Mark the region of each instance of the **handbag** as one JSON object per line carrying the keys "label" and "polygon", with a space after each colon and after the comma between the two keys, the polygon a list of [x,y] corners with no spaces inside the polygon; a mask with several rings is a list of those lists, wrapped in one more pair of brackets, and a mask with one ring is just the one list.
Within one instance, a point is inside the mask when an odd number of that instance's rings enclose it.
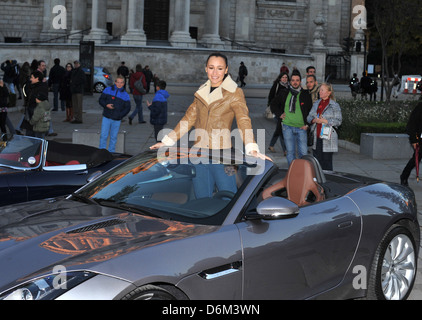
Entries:
{"label": "handbag", "polygon": [[331,135],[333,130],[333,127],[325,124],[322,124],[320,136],[321,139],[329,140],[331,139]]}
{"label": "handbag", "polygon": [[268,106],[265,110],[265,111],[264,115],[266,119],[272,119],[276,116],[271,112],[271,108]]}
{"label": "handbag", "polygon": [[141,76],[139,80],[138,80],[134,83],[134,87],[139,93],[144,94],[146,93],[146,89],[144,87],[142,82],[143,76]]}

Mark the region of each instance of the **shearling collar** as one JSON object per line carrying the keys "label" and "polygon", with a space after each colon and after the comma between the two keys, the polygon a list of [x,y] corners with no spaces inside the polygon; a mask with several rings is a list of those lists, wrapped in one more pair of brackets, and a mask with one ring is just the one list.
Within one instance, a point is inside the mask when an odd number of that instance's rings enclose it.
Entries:
{"label": "shearling collar", "polygon": [[209,80],[199,88],[196,94],[209,104],[210,104],[223,98],[223,89],[229,92],[233,93],[237,90],[238,86],[237,86],[236,82],[234,82],[230,76],[231,75],[228,75],[221,85],[217,88],[210,92],[211,90],[211,81]]}

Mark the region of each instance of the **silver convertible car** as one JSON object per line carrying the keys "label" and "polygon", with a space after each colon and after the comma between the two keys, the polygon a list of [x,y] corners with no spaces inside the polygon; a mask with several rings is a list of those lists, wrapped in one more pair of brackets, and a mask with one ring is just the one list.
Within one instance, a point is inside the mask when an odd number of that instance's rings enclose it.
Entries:
{"label": "silver convertible car", "polygon": [[415,198],[412,190],[397,184],[385,183],[362,177],[322,171],[317,161],[312,157],[294,160],[288,170],[279,168],[270,161],[244,157],[237,154],[208,154],[194,150],[170,149],[164,152],[146,152],[133,157],[97,178],[66,198],[39,200],[0,208],[0,299],[229,299],[233,300],[268,299],[406,299],[410,293],[416,276],[420,235]]}

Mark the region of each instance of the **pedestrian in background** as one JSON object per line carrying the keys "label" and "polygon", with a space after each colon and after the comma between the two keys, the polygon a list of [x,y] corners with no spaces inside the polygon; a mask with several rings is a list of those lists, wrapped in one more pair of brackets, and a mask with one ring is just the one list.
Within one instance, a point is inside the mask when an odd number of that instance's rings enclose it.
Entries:
{"label": "pedestrian in background", "polygon": [[135,108],[131,115],[129,117],[129,124],[132,125],[132,122],[135,116],[138,115],[138,123],[141,124],[146,123],[146,121],[144,121],[142,105],[143,97],[145,94],[138,91],[135,87],[135,82],[141,80],[144,89],[146,89],[147,83],[146,85],[146,80],[145,76],[142,71],[142,66],[143,65],[140,64],[136,65],[136,72],[131,75],[129,83],[133,96],[135,103]]}
{"label": "pedestrian in background", "polygon": [[153,74],[148,65],[147,64],[143,70],[144,76],[145,74],[146,86],[146,93],[149,93],[150,89],[150,85],[153,80]]}
{"label": "pedestrian in background", "polygon": [[9,96],[9,92],[3,80],[0,80],[0,127],[2,134],[6,134],[6,126],[7,112],[7,108]]}
{"label": "pedestrian in background", "polygon": [[308,153],[308,149],[307,141],[308,139],[307,131],[309,127],[307,121],[307,117],[312,106],[312,99],[308,90],[304,90],[301,86],[301,74],[297,71],[293,71],[291,76],[289,89],[273,99],[270,106],[273,113],[282,120],[283,124],[282,128],[287,154],[286,154],[288,165],[289,166],[294,159],[301,158]]}
{"label": "pedestrian in background", "polygon": [[79,61],[77,59],[74,63],[74,68],[71,75],[70,90],[72,94],[72,104],[74,119],[71,123],[75,124],[79,124],[83,123],[83,96],[85,87],[86,77],[85,72],[83,71]]}
{"label": "pedestrian in background", "polygon": [[51,116],[50,109],[50,105],[48,101],[48,96],[42,90],[36,95],[35,100],[37,104],[34,111],[33,115],[29,122],[32,126],[33,136],[44,139],[48,133],[50,126]]}
{"label": "pedestrian in background", "polygon": [[167,124],[167,112],[168,108],[167,101],[170,95],[166,90],[166,81],[160,80],[157,85],[155,95],[151,103],[147,100],[147,105],[150,111],[150,122],[154,127],[154,135],[157,142],[159,141],[158,136],[159,132],[163,129],[164,125]]}
{"label": "pedestrian in background", "polygon": [[[289,76],[287,72],[282,72],[277,78],[274,82],[270,90],[268,98],[268,106],[270,106],[272,101],[275,96],[279,96],[284,92],[289,90]],[[275,153],[275,149],[274,146],[279,138],[280,142],[284,155],[286,155],[286,148],[283,135],[281,118],[276,116],[274,119],[276,123],[276,127],[272,137],[268,148],[270,152]]]}
{"label": "pedestrian in background", "polygon": [[66,65],[64,77],[63,75],[60,85],[60,99],[63,103],[64,102],[66,109],[66,117],[64,121],[65,122],[69,122],[73,121],[72,95],[70,87],[71,85],[71,77],[73,69],[73,67],[71,63],[67,63]]}
{"label": "pedestrian in background", "polygon": [[248,70],[243,61],[240,64],[238,75],[238,76],[240,83],[240,87],[242,87],[246,86],[246,82],[245,84],[244,80],[248,74]]}
{"label": "pedestrian in background", "polygon": [[422,102],[419,102],[411,113],[406,127],[406,132],[409,136],[409,141],[411,145],[413,151],[413,155],[408,162],[402,172],[400,176],[400,183],[403,185],[408,186],[408,179],[412,171],[416,166],[416,156],[418,152],[418,161],[420,162],[422,158],[422,147],[421,143],[422,139]]}
{"label": "pedestrian in background", "polygon": [[[51,86],[54,96],[53,103],[53,107],[52,111],[58,111],[59,97],[60,85],[64,76],[66,72],[65,68],[60,65],[60,60],[61,59],[58,58],[54,59],[54,65],[50,70],[48,81],[48,84],[50,88]],[[61,99],[61,110],[65,112],[65,101]]]}
{"label": "pedestrian in background", "polygon": [[102,93],[99,99],[99,103],[103,108],[100,141],[99,148],[107,149],[107,140],[110,136],[108,150],[111,152],[115,152],[116,145],[121,121],[130,111],[131,106],[130,103],[130,97],[124,88],[125,80],[124,76],[121,75],[116,78],[114,85],[105,89]]}
{"label": "pedestrian in background", "polygon": [[333,153],[338,151],[338,135],[336,129],[342,124],[342,115],[340,106],[335,100],[332,85],[325,83],[320,86],[320,99],[314,103],[310,112],[306,120],[314,126],[310,129],[314,131],[314,139],[312,148],[314,157],[319,161],[323,170],[333,170]]}

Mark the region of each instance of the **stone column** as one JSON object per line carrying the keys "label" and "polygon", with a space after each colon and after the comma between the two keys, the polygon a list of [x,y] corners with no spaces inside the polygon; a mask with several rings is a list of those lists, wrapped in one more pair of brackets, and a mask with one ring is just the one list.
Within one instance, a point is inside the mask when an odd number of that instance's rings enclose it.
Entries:
{"label": "stone column", "polygon": [[313,37],[313,41],[311,50],[311,54],[314,59],[313,65],[316,70],[316,77],[320,83],[324,82],[325,76],[325,68],[326,64],[327,50],[324,44],[324,40],[326,39],[325,29],[324,26],[326,25],[327,21],[321,11],[313,21],[316,26],[314,32]]}
{"label": "stone column", "polygon": [[[66,28],[67,30],[66,21],[66,11],[65,0],[44,0],[43,17],[43,26],[42,30],[40,34],[40,39],[44,40],[48,40],[57,38],[66,35]],[[53,42],[65,42],[66,38],[64,37],[59,39],[54,40]],[[60,12],[53,13],[53,9],[61,8]],[[59,15],[63,17],[65,21],[59,17]]]}
{"label": "stone column", "polygon": [[236,0],[236,11],[235,20],[236,18],[235,27],[235,41],[241,43],[250,45],[254,43],[254,32],[256,13],[256,0]]}
{"label": "stone column", "polygon": [[204,30],[204,33],[199,43],[209,48],[224,48],[224,44],[221,40],[219,34],[220,7],[220,0],[207,0],[206,2]]}
{"label": "stone column", "polygon": [[92,17],[91,30],[89,35],[84,37],[84,41],[93,41],[97,44],[106,43],[110,37],[106,29],[107,17],[107,0],[92,0]]}
{"label": "stone column", "polygon": [[179,47],[196,47],[196,40],[192,39],[189,32],[190,10],[190,0],[175,0],[174,28],[174,30],[171,35],[169,40],[172,46]]}
{"label": "stone column", "polygon": [[121,45],[133,45],[146,46],[146,36],[143,28],[144,22],[144,0],[129,0],[128,7],[128,14],[127,12],[128,22],[127,20],[128,26],[127,33],[121,37]]}
{"label": "stone column", "polygon": [[87,17],[86,13],[87,11],[86,4],[86,0],[72,0],[72,26],[70,35],[68,39],[68,43],[79,43],[83,38],[82,31],[86,29],[86,23]]}
{"label": "stone column", "polygon": [[232,38],[230,25],[231,3],[232,2],[226,1],[220,1],[220,14],[219,29],[219,33],[222,38],[221,40],[225,43],[225,47],[227,48],[231,48],[232,44],[231,42]]}

